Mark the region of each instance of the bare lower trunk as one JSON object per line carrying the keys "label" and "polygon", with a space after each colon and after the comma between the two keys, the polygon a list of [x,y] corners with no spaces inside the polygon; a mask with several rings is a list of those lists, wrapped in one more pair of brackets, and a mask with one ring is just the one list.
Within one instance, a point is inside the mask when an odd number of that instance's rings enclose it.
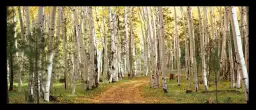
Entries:
{"label": "bare lower trunk", "polygon": [[242,44],[241,39],[239,27],[237,18],[236,11],[235,7],[231,7],[230,16],[232,26],[232,30],[235,44],[236,45],[235,47],[237,51],[236,50],[236,55],[238,59],[238,61],[237,59],[240,68],[238,68],[238,69],[242,68],[241,69],[242,74],[237,73],[239,74],[237,75],[242,75],[243,79],[243,81],[245,88],[246,101],[250,100],[248,99],[249,91],[249,81],[248,74],[245,62],[242,48]]}
{"label": "bare lower trunk", "polygon": [[160,48],[161,64],[162,80],[163,87],[164,93],[167,93],[168,91],[166,79],[166,68],[165,59],[166,61],[165,55],[165,51],[164,53],[165,49],[164,37],[165,39],[164,35],[165,36],[164,30],[163,15],[162,11],[162,7],[158,7],[160,20],[160,43],[161,47]]}

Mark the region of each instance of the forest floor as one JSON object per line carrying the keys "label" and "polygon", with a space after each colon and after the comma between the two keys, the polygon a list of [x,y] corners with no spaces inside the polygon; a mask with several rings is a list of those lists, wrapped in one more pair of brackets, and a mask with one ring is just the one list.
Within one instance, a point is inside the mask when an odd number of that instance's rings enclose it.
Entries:
{"label": "forest floor", "polygon": [[[168,94],[164,94],[162,88],[149,88],[149,77],[141,76],[129,79],[126,77],[119,81],[115,83],[110,83],[100,84],[98,88],[84,92],[82,85],[77,85],[76,90],[76,94],[74,95],[71,94],[71,90],[67,89],[66,91],[64,88],[63,83],[58,83],[54,85],[54,90],[53,95],[58,97],[58,101],[52,101],[49,103],[205,103],[209,102],[216,103],[216,87],[214,83],[212,78],[211,81],[208,92],[205,92],[203,84],[199,84],[199,88],[197,92],[194,91],[193,81],[191,86],[189,86],[190,81],[185,79],[182,74],[181,82],[181,86],[178,86],[176,79],[172,80],[167,79],[168,90]],[[229,81],[220,81],[218,85],[218,103],[246,103],[243,89],[229,88]],[[25,103],[24,93],[12,92],[8,92],[9,94],[10,103]],[[185,90],[192,90],[192,93],[186,93]],[[42,100],[40,103],[47,103]],[[22,86],[25,90],[26,85]],[[160,80],[160,84],[162,83]]]}

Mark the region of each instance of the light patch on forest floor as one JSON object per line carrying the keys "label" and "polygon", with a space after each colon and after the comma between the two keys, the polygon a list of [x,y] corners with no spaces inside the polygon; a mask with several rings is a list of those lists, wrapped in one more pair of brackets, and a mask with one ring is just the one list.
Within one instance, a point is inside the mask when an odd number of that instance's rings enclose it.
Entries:
{"label": "light patch on forest floor", "polygon": [[102,93],[94,97],[93,99],[89,98],[83,97],[76,98],[76,101],[87,100],[92,103],[145,103],[145,99],[141,96],[141,92],[140,88],[143,86],[145,86],[148,82],[145,78],[141,78],[141,79],[129,81],[129,82],[122,83],[117,85],[113,86]]}
{"label": "light patch on forest floor", "polygon": [[82,102],[86,100],[87,101],[90,103],[160,103],[164,101],[166,103],[172,103],[173,101],[166,98],[160,98],[162,99],[151,97],[143,97],[143,88],[149,84],[148,77],[142,77],[144,78],[139,78],[136,80],[134,80],[116,85],[106,90],[102,93],[98,95],[93,98],[82,97],[76,98],[76,102],[81,101],[83,101]]}

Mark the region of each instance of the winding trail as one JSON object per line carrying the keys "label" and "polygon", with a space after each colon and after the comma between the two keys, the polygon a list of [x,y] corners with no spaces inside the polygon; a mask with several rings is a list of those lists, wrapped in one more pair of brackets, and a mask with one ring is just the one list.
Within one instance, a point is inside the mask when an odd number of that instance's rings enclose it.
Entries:
{"label": "winding trail", "polygon": [[[148,86],[149,83],[148,78],[149,77],[143,77],[145,78],[140,78],[126,82],[115,85],[105,90],[105,91],[91,99],[91,98],[80,97],[75,100],[83,101],[81,100],[86,100],[90,103],[160,103],[163,101],[165,101],[166,103],[166,99],[162,99],[160,100],[157,98],[147,97],[143,97],[143,87]],[[169,100],[168,102],[171,103],[173,103],[174,102]]]}

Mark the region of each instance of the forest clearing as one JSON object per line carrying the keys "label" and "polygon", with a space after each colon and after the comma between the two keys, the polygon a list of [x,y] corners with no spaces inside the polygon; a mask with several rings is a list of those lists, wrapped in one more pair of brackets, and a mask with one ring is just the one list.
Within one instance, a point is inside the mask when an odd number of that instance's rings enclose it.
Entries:
{"label": "forest clearing", "polygon": [[13,6],[7,8],[7,91],[8,95],[7,99],[7,103],[13,104],[18,103],[50,104],[54,103],[63,104],[120,103],[137,104],[160,104],[165,103],[169,104],[186,103],[212,104],[225,103],[239,103],[246,104],[249,100],[249,28],[248,7],[244,6],[237,7],[231,6],[213,6],[209,7],[203,6],[167,6],[163,7],[149,6],[58,6]]}

